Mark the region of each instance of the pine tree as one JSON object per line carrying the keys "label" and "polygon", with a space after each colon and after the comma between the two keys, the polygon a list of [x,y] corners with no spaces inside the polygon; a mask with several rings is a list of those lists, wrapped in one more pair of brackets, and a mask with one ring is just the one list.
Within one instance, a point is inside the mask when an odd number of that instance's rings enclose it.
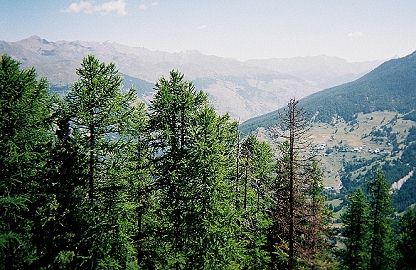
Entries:
{"label": "pine tree", "polygon": [[19,269],[27,267],[36,259],[36,253],[32,241],[33,217],[41,203],[37,192],[39,187],[40,175],[44,165],[43,158],[46,152],[51,133],[49,133],[50,99],[47,93],[47,84],[45,80],[37,80],[35,69],[20,70],[18,62],[3,54],[0,58],[0,184],[0,269]]}
{"label": "pine tree", "polygon": [[370,215],[370,227],[372,235],[371,234],[370,249],[371,249],[370,256],[369,268],[381,270],[384,269],[393,269],[395,260],[395,248],[393,240],[393,231],[392,227],[393,221],[393,211],[391,197],[387,183],[383,174],[380,170],[377,170],[374,180],[369,183],[369,201],[371,210]]}
{"label": "pine tree", "polygon": [[345,246],[345,250],[343,252],[343,264],[346,269],[368,269],[370,253],[369,252],[370,231],[369,216],[369,207],[363,191],[359,188],[348,197],[348,205],[342,217],[343,224],[342,235]]}

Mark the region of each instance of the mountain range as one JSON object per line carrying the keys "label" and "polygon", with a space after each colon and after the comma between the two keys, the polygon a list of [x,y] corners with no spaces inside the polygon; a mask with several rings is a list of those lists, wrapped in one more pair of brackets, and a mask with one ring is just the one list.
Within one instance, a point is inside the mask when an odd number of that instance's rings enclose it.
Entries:
{"label": "mountain range", "polygon": [[228,112],[233,118],[243,120],[269,112],[284,105],[290,97],[301,98],[325,88],[356,79],[376,67],[382,61],[360,62],[348,62],[342,58],[323,56],[248,60],[244,61],[202,54],[196,51],[189,51],[173,53],[151,50],[139,47],[131,47],[110,42],[58,41],[54,42],[43,39],[37,36],[32,36],[16,42],[0,41],[0,53],[6,53],[21,62],[23,67],[35,67],[39,75],[47,77],[53,91],[65,92],[68,88],[77,78],[75,71],[84,56],[88,54],[93,54],[103,61],[115,63],[124,77],[125,87],[134,87],[138,89],[139,97],[147,102],[152,99],[154,83],[162,76],[166,76],[171,69],[177,69],[184,73],[187,79],[193,81],[198,89],[206,91],[214,107],[221,113]]}

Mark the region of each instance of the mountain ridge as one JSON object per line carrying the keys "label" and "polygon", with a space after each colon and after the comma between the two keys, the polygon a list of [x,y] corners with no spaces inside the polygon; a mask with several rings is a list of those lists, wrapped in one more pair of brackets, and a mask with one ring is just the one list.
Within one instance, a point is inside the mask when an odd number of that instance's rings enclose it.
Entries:
{"label": "mountain ridge", "polygon": [[[68,41],[49,41],[38,36],[32,36],[22,40],[13,42],[0,41],[0,53],[7,53],[21,62],[23,67],[35,67],[40,76],[47,77],[52,87],[64,89],[76,80],[75,70],[78,68],[83,57],[88,54],[94,54],[102,61],[115,63],[121,73],[133,78],[153,84],[162,76],[167,76],[170,70],[177,69],[184,73],[187,80],[205,83],[198,85],[198,88],[207,92],[212,103],[219,113],[229,113],[232,117],[243,121],[254,116],[263,114],[283,105],[286,100],[293,96],[300,98],[320,90],[322,82],[315,81],[308,78],[303,78],[301,73],[287,73],[274,69],[254,65],[244,61],[210,55],[206,55],[196,51],[189,51],[172,53],[148,49],[141,47],[132,47],[112,42]],[[148,101],[154,92],[146,86],[145,92],[139,88],[139,98]],[[358,76],[343,72],[347,68],[340,68],[344,82]],[[330,75],[325,79],[327,84],[338,75]],[[318,75],[326,72],[316,67]],[[349,65],[344,61],[339,61],[339,65]],[[367,64],[363,64],[365,69],[370,70]],[[135,85],[136,89],[142,85]]]}
{"label": "mountain ridge", "polygon": [[[347,122],[353,120],[354,115],[361,112],[366,113],[376,111],[391,110],[403,113],[411,111],[416,101],[416,51],[404,57],[390,60],[383,63],[365,75],[351,82],[349,82],[314,93],[300,100],[300,105],[307,111],[310,116],[317,114],[317,120],[329,123],[334,116],[339,116]],[[253,131],[258,127],[270,127],[272,123],[277,121],[277,113],[281,108],[272,112],[248,120],[241,125],[243,132]],[[409,98],[405,98],[409,90],[413,91]],[[400,93],[400,100],[393,96]],[[382,102],[383,98],[387,102]]]}

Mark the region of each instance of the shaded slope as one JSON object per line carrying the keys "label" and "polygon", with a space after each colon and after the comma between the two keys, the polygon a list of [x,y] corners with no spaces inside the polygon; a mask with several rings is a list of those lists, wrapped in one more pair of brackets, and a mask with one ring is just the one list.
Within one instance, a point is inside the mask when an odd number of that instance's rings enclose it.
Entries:
{"label": "shaded slope", "polygon": [[[316,116],[315,121],[330,123],[336,115],[348,122],[352,120],[357,113],[366,113],[385,110],[406,113],[415,109],[416,99],[416,52],[405,57],[391,60],[384,63],[366,75],[352,82],[324,90],[313,94],[301,100],[300,104],[308,114]],[[252,131],[259,127],[263,127],[268,128],[276,123],[278,113],[276,111],[254,118],[248,120],[241,125],[242,132],[245,133]]]}

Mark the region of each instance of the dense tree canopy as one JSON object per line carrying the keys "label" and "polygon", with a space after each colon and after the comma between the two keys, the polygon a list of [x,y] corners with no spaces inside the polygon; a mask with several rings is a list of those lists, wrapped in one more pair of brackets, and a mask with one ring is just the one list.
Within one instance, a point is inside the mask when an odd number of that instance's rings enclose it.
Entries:
{"label": "dense tree canopy", "polygon": [[32,242],[34,223],[33,216],[37,214],[37,210],[42,204],[41,197],[38,193],[42,170],[43,170],[48,149],[51,143],[49,129],[49,123],[51,100],[47,92],[47,84],[45,80],[38,80],[34,69],[20,70],[19,63],[4,54],[0,59],[0,201],[0,262],[2,269],[12,269],[28,267],[36,258],[36,251]]}

